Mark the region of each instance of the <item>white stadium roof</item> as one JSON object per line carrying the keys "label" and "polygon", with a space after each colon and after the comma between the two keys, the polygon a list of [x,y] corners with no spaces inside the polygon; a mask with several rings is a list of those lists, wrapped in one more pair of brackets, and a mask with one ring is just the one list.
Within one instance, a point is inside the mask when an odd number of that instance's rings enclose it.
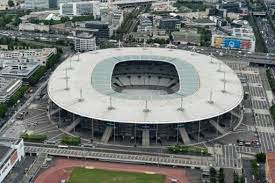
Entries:
{"label": "white stadium roof", "polygon": [[[181,123],[197,121],[212,118],[228,112],[232,110],[239,105],[243,98],[243,89],[240,81],[234,71],[221,61],[204,55],[181,50],[161,48],[138,48],[120,48],[99,50],[80,54],[78,59],[77,54],[72,58],[65,61],[56,69],[50,78],[48,85],[48,93],[51,100],[57,105],[65,110],[84,117],[107,121],[127,123],[143,123],[152,124]],[[145,97],[141,96],[137,98],[129,96],[113,91],[111,85],[112,70],[117,63],[122,62],[127,60],[146,60],[167,62],[174,65],[178,73],[180,86],[179,91],[173,94],[159,96]],[[115,109],[109,111],[110,95],[112,99],[112,105]],[[149,112],[144,112],[145,107],[146,99]],[[226,92],[221,92],[224,88],[224,75],[226,80],[225,84]],[[211,90],[213,103],[209,103]],[[184,110],[177,110],[181,105],[181,100]],[[80,100],[80,89],[82,93],[83,100]],[[67,71],[67,81],[68,85],[66,85],[66,69]],[[65,90],[66,86],[68,86],[69,90]]]}

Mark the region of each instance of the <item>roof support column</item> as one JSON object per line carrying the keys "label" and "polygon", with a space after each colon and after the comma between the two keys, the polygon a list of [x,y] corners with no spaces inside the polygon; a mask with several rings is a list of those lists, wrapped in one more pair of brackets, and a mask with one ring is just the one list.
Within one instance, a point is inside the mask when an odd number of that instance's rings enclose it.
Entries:
{"label": "roof support column", "polygon": [[201,125],[201,121],[199,121],[198,124],[198,142],[200,142],[200,131]]}
{"label": "roof support column", "polygon": [[136,122],[134,125],[134,133],[135,143],[135,147],[137,142],[136,139]]}
{"label": "roof support column", "polygon": [[158,124],[156,124],[156,144],[157,146],[158,138]]}
{"label": "roof support column", "polygon": [[115,123],[114,121],[113,129],[114,135],[113,133],[114,136],[114,140],[113,138],[114,142],[115,145]]}
{"label": "roof support column", "polygon": [[61,110],[58,111],[59,115],[59,120],[58,118],[59,127],[61,127]]}
{"label": "roof support column", "polygon": [[219,131],[218,133],[219,123],[219,117],[221,116],[218,116],[217,119],[217,123],[216,132],[218,137],[218,135]]}
{"label": "roof support column", "polygon": [[94,122],[92,117],[92,141],[94,141]]}
{"label": "roof support column", "polygon": [[179,144],[179,137],[178,139],[179,133],[179,128],[177,123],[176,131],[177,131],[176,135],[177,133],[176,140],[177,144]]}

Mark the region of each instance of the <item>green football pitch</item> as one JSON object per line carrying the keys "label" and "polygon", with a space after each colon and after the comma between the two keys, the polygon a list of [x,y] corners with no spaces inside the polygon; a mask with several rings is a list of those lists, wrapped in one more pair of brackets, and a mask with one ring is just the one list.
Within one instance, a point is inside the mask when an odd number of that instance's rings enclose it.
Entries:
{"label": "green football pitch", "polygon": [[153,174],[139,173],[127,172],[115,171],[96,169],[75,168],[72,172],[71,176],[68,182],[69,183],[164,183],[165,181],[165,175]]}

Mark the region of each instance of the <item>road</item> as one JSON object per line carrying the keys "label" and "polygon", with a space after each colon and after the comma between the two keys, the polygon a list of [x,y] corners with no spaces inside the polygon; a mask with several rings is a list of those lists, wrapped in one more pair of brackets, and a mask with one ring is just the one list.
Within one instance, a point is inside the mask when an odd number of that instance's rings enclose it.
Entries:
{"label": "road", "polygon": [[[22,105],[18,108],[18,110],[14,112],[14,113],[2,127],[0,130],[0,135],[4,137],[7,136],[11,135],[13,137],[20,137],[20,136],[25,129],[24,130],[24,125],[17,125],[19,124],[14,122],[16,122],[16,117],[18,114],[20,112],[24,110],[30,105],[37,95],[39,95],[43,89],[47,86],[48,80],[48,78],[50,74],[50,72],[49,71],[45,78],[45,81],[40,82],[37,89],[34,94],[30,95],[29,99]],[[71,53],[64,53],[60,59],[63,61],[64,60],[68,57],[69,57]],[[11,128],[13,126],[16,128],[13,128],[18,130],[14,131],[12,132],[14,133],[7,133],[7,130]]]}
{"label": "road", "polygon": [[31,40],[40,39],[46,41],[53,41],[70,39],[70,37],[66,35],[60,34],[41,33],[33,32],[20,31],[8,30],[0,30],[0,36],[4,36],[8,37],[17,38],[23,40]]}
{"label": "road", "polygon": [[43,89],[47,86],[48,80],[47,80],[43,82],[40,86],[30,98],[15,112],[12,116],[4,125],[0,130],[0,135],[4,137],[7,135],[3,134],[6,132],[8,128],[10,128],[15,121],[18,114],[20,112],[29,106],[32,101],[34,100],[35,96],[39,95],[42,90]]}
{"label": "road", "polygon": [[269,53],[275,53],[275,35],[271,26],[266,18],[256,17],[256,22],[259,28],[261,34],[266,46]]}
{"label": "road", "polygon": [[[221,57],[235,58],[241,61],[245,61],[253,63],[266,64],[270,64],[275,65],[275,54],[270,53],[270,54],[261,53],[257,52],[253,53],[243,51],[235,50],[229,49],[231,50],[220,49],[208,47],[198,47],[198,46],[193,49],[195,47],[190,47],[182,45],[179,45],[178,48],[181,49],[188,50],[192,51],[191,50],[204,54],[209,55],[211,52],[214,56]],[[54,41],[62,39],[63,40],[71,40],[70,36],[68,36],[60,34],[38,33],[32,32],[27,32],[7,30],[0,30],[0,36],[10,37],[15,38],[15,37],[21,40],[28,40],[41,39],[42,42],[44,40],[43,39],[47,41]],[[271,49],[275,48],[275,45],[273,46],[272,47],[273,43],[275,44],[275,40],[272,38],[270,38],[271,34],[267,33],[268,37],[267,38],[268,42],[272,42],[271,46],[270,44],[270,49]],[[268,30],[271,28],[267,28]],[[126,44],[123,45],[127,46]]]}

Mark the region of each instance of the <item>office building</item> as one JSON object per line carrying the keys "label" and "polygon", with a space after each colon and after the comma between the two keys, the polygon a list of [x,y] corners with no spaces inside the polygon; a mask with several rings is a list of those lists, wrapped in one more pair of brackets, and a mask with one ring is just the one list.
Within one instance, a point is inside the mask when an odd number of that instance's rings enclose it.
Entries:
{"label": "office building", "polygon": [[49,0],[25,0],[25,8],[28,9],[48,9],[50,8],[50,4]]}
{"label": "office building", "polygon": [[60,9],[60,15],[65,16],[79,16],[84,15],[93,14],[94,10],[93,10],[97,4],[96,2],[90,1],[92,2],[88,1],[87,2],[83,1],[85,2],[75,2],[65,3],[61,3],[60,6],[59,11]]}
{"label": "office building", "polygon": [[181,25],[181,23],[179,19],[175,18],[162,18],[160,21],[159,25],[160,29],[171,30],[173,30],[180,29]]}
{"label": "office building", "polygon": [[26,61],[27,62],[31,61],[33,62],[37,62],[40,66],[46,65],[47,62],[50,57],[57,53],[57,49],[55,48],[45,48],[41,49],[36,49],[22,50],[4,51],[0,51],[0,67],[2,67],[3,68],[5,64],[9,63],[7,62],[12,62],[12,60],[18,63],[20,62],[21,63]]}
{"label": "office building", "polygon": [[94,35],[92,34],[90,34],[86,32],[82,32],[82,33],[76,35],[75,40],[74,38],[74,42],[75,50],[78,51],[82,52],[87,51],[92,51],[96,49],[96,39]]}
{"label": "office building", "polygon": [[22,81],[20,79],[10,78],[6,78],[0,77],[0,102],[3,103],[9,100],[12,95],[22,86]]}
{"label": "office building", "polygon": [[11,78],[28,79],[31,77],[40,66],[38,63],[32,62],[27,62],[23,63],[15,63],[11,65],[9,65],[4,68],[0,71],[0,75],[3,77]]}
{"label": "office building", "polygon": [[109,39],[113,34],[113,30],[111,26],[107,23],[106,23],[99,21],[90,21],[86,22],[82,23],[81,22],[80,27],[83,28],[89,29],[94,31],[97,41],[103,39]]}

